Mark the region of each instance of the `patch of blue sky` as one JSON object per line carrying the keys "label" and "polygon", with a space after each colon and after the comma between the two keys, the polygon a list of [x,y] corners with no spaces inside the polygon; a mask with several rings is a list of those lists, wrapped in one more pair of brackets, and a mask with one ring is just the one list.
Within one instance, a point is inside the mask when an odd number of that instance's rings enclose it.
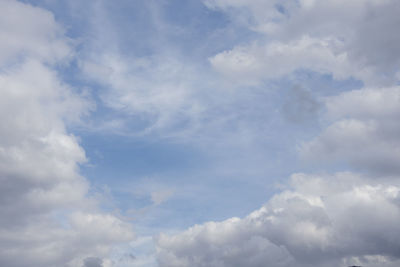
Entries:
{"label": "patch of blue sky", "polygon": [[139,139],[110,134],[82,133],[80,135],[82,139],[81,145],[86,149],[91,165],[84,167],[86,173],[98,172],[102,175],[96,175],[97,179],[103,182],[107,180],[109,176],[114,176],[121,180],[128,180],[134,177],[151,176],[156,175],[161,172],[169,172],[177,170],[186,170],[195,168],[206,161],[203,155],[188,145],[184,144],[170,143],[144,138]]}
{"label": "patch of blue sky", "polygon": [[171,26],[171,31],[168,32],[169,36],[167,38],[170,43],[177,47],[185,57],[195,57],[196,60],[203,60],[220,52],[232,48],[232,44],[237,44],[242,42],[246,42],[258,35],[254,32],[246,28],[239,25],[235,25],[235,32],[231,28],[233,22],[226,14],[216,10],[212,10],[208,8],[200,1],[181,1],[175,0],[173,1],[165,1],[162,11],[162,20]]}

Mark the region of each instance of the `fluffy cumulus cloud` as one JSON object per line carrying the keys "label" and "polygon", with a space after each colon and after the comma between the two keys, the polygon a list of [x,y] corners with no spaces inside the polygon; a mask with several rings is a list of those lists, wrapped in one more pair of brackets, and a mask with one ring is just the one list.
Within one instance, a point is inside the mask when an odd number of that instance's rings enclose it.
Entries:
{"label": "fluffy cumulus cloud", "polygon": [[89,185],[85,178],[79,174],[79,165],[86,162],[85,152],[80,146],[77,138],[66,130],[68,123],[79,123],[80,118],[90,110],[92,105],[83,95],[63,82],[55,70],[64,64],[73,56],[73,47],[50,12],[17,1],[3,0],[0,3],[0,35],[2,41],[0,45],[0,135],[0,265],[13,267],[27,266],[105,266],[109,261],[82,260],[89,257],[106,258],[112,244],[131,238],[132,234],[129,225],[115,217],[98,211],[96,200],[87,197]]}
{"label": "fluffy cumulus cloud", "polygon": [[400,250],[398,222],[400,218],[400,186],[390,183],[371,181],[366,183],[365,179],[351,173],[341,173],[331,176],[313,176],[302,174],[293,175],[288,189],[270,199],[263,207],[242,219],[233,218],[220,222],[209,222],[202,225],[197,225],[177,235],[170,236],[162,234],[158,239],[158,252],[160,266],[301,266],[322,266],[331,267],[355,265],[370,266],[397,266],[400,261],[399,249]]}
{"label": "fluffy cumulus cloud", "polygon": [[159,266],[320,266],[331,267],[356,265],[361,266],[398,266],[400,262],[400,249],[398,224],[400,213],[399,161],[400,143],[398,126],[400,91],[399,86],[400,41],[395,32],[400,25],[399,18],[396,14],[400,7],[398,1],[385,0],[335,1],[241,1],[207,0],[205,5],[231,15],[233,21],[248,27],[259,34],[258,40],[240,45],[211,57],[210,62],[217,71],[241,84],[257,85],[266,80],[288,77],[299,69],[322,74],[330,74],[335,79],[355,79],[362,82],[362,88],[319,99],[310,98],[308,92],[302,92],[301,97],[306,103],[298,109],[321,111],[321,125],[327,125],[314,139],[298,144],[300,156],[311,161],[343,164],[352,171],[320,175],[296,174],[292,176],[286,189],[275,195],[261,208],[242,218],[233,218],[220,222],[210,222],[195,226],[176,234],[161,234],[157,241]]}

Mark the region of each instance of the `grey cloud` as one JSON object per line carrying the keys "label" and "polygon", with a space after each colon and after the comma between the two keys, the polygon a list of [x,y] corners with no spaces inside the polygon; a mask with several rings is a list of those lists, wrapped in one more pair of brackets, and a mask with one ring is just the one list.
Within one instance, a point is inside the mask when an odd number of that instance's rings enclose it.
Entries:
{"label": "grey cloud", "polygon": [[102,259],[94,257],[89,257],[84,259],[84,263],[83,267],[103,267],[103,263]]}
{"label": "grey cloud", "polygon": [[318,112],[322,106],[320,102],[315,98],[311,91],[305,89],[300,86],[294,86],[289,90],[282,106],[282,112],[284,117],[290,122],[301,124],[302,123],[306,123],[315,120],[317,117]]}
{"label": "grey cloud", "polygon": [[350,43],[348,48],[350,59],[355,61],[361,65],[367,65],[373,67],[379,77],[380,80],[384,81],[386,85],[390,85],[396,82],[400,78],[396,76],[399,71],[400,59],[400,36],[394,32],[400,26],[400,19],[398,15],[400,11],[400,3],[397,1],[382,1],[382,3],[368,8],[367,9],[359,24],[354,37]]}
{"label": "grey cloud", "polygon": [[303,143],[299,150],[304,158],[317,162],[326,161],[348,163],[362,170],[367,170],[377,174],[385,175],[390,174],[398,174],[400,171],[400,140],[398,137],[400,133],[400,128],[397,122],[400,112],[400,87],[390,87],[388,88],[366,88],[347,92],[326,99],[327,115],[328,119],[333,120],[332,124],[328,127],[317,137],[312,141]]}

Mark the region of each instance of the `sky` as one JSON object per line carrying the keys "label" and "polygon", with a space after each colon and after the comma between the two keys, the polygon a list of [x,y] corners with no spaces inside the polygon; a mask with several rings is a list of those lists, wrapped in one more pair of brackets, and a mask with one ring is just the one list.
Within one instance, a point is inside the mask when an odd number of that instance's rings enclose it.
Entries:
{"label": "sky", "polygon": [[395,0],[116,0],[0,0],[0,266],[85,267],[266,267],[345,267],[353,265],[368,267],[395,267],[400,265],[400,43],[400,2]]}

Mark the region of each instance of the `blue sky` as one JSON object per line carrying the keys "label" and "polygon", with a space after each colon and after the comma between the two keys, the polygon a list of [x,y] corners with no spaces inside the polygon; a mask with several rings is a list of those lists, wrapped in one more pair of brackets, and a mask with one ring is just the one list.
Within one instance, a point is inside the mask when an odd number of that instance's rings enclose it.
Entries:
{"label": "blue sky", "polygon": [[[399,5],[395,0],[323,1],[314,0],[254,1],[237,0],[85,1],[44,0],[32,1],[0,0],[0,89],[2,93],[0,139],[0,176],[3,185],[0,214],[0,246],[6,248],[0,255],[0,266],[76,266],[80,267],[167,266],[283,266],[398,266],[400,261],[398,220],[400,216],[399,153],[400,143],[397,119],[399,114],[400,39],[397,35]],[[374,218],[369,225],[366,218]]]}

